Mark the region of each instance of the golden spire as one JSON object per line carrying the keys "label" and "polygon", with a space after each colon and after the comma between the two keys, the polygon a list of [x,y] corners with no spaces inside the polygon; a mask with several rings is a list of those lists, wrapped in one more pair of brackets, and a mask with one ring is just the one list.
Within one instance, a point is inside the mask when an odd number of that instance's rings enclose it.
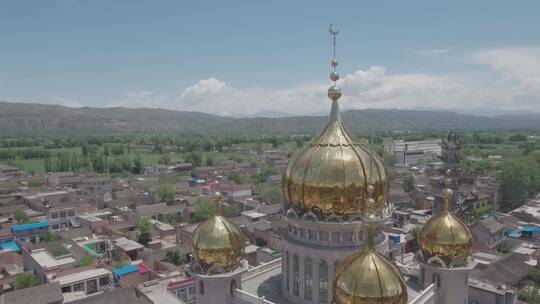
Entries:
{"label": "golden spire", "polygon": [[375,213],[369,211],[377,208],[375,199],[373,198],[374,188],[371,184],[367,188],[368,198],[366,202],[366,208],[362,211],[363,217],[363,221],[366,227],[366,241],[364,246],[364,250],[375,251],[374,240],[374,225],[377,220]]}
{"label": "golden spire", "polygon": [[300,150],[290,159],[282,179],[282,187],[286,204],[285,209],[294,210],[296,215],[302,215],[310,211],[322,220],[328,216],[337,215],[345,218],[354,216],[365,206],[367,197],[367,188],[370,183],[374,188],[375,206],[380,206],[388,197],[387,177],[382,159],[348,131],[342,121],[338,101],[342,94],[341,89],[336,85],[339,78],[336,68],[338,64],[336,57],[336,37],[339,32],[330,26],[329,31],[332,36],[333,56],[331,63],[333,70],[330,75],[330,80],[334,83],[328,90],[328,97],[332,100],[332,104],[328,122],[322,131],[311,143]]}
{"label": "golden spire", "polygon": [[467,225],[463,222],[453,213],[451,205],[454,194],[450,187],[452,182],[450,178],[451,174],[451,170],[447,170],[448,177],[446,183],[446,188],[442,191],[443,205],[442,211],[438,215],[434,216],[425,224],[420,233],[420,245],[425,262],[436,262],[444,267],[452,267],[466,264],[472,253],[472,235]]}
{"label": "golden spire", "polygon": [[[333,58],[331,62],[331,66],[333,67],[333,71],[330,75],[330,78],[333,82],[333,86],[328,89],[328,96],[333,102],[337,102],[337,101],[341,96],[342,95],[341,90],[336,84],[336,82],[339,78],[339,74],[336,72],[336,68],[338,64],[338,63],[336,59],[336,37],[339,32],[339,30],[335,30],[332,28],[332,24],[331,23],[329,30],[329,31],[333,38]],[[332,107],[332,113],[334,113],[334,104]],[[336,108],[339,113],[339,109]]]}
{"label": "golden spire", "polygon": [[222,195],[219,188],[219,181],[216,180],[214,184],[215,184],[216,190],[212,197],[213,205],[213,216],[220,216],[221,214],[221,209]]}

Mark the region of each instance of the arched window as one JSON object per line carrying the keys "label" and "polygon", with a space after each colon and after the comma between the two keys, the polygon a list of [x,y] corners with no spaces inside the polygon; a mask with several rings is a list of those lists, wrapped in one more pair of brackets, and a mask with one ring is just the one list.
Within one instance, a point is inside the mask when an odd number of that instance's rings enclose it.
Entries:
{"label": "arched window", "polygon": [[434,273],[432,277],[432,283],[435,283],[437,288],[439,288],[441,285],[441,279],[439,274],[435,273]]}
{"label": "arched window", "polygon": [[285,261],[285,280],[286,290],[289,290],[290,288],[290,272],[289,274],[290,264],[289,254],[290,253],[286,252]]}
{"label": "arched window", "polygon": [[233,295],[235,290],[236,290],[236,280],[232,280],[231,283],[230,290],[230,294]]}
{"label": "arched window", "polygon": [[306,258],[304,264],[304,280],[305,285],[304,292],[305,290],[304,297],[304,298],[308,300],[312,300],[313,271],[312,262],[310,258]]}
{"label": "arched window", "polygon": [[299,259],[297,255],[294,255],[293,258],[293,294],[297,296],[299,295]]}
{"label": "arched window", "polygon": [[202,295],[204,295],[204,283],[203,281],[199,281],[199,293]]}
{"label": "arched window", "polygon": [[322,260],[319,263],[319,303],[327,303],[328,301],[328,265],[326,261]]}

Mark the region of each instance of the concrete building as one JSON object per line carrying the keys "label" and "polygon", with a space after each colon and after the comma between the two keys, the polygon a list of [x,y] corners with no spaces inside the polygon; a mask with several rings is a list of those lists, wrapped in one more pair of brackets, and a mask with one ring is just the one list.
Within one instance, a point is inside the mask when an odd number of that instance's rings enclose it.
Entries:
{"label": "concrete building", "polygon": [[157,204],[142,205],[137,207],[135,211],[136,218],[138,223],[141,218],[147,218],[158,221],[163,222],[167,220],[168,215],[174,212],[174,207],[169,206],[165,203],[155,203]]}
{"label": "concrete building", "polygon": [[415,151],[421,151],[425,153],[430,153],[436,155],[441,155],[441,139],[430,139],[432,140],[413,141],[395,140],[390,143],[384,144],[384,149],[385,153],[393,155],[398,152],[402,152],[406,150]]}
{"label": "concrete building", "polygon": [[141,258],[144,247],[143,245],[135,241],[123,237],[115,240],[113,242],[116,247],[120,249],[121,252],[125,254],[132,260],[137,260]]}
{"label": "concrete building", "polygon": [[60,290],[60,286],[56,283],[46,283],[48,284],[43,284],[24,289],[17,290],[1,295],[0,296],[0,304],[64,304],[64,298]]}
{"label": "concrete building", "polygon": [[491,216],[479,221],[476,225],[471,228],[472,232],[475,237],[476,243],[486,246],[489,248],[493,249],[503,241],[505,240],[505,225],[497,220],[494,216]]}
{"label": "concrete building", "polygon": [[[70,293],[80,293],[86,296],[91,295],[106,290],[112,286],[112,274],[109,270],[102,268],[97,268],[74,273],[57,277],[51,281],[56,282],[61,286],[61,291],[64,295],[64,298],[69,298]],[[79,294],[77,298],[81,298]]]}
{"label": "concrete building", "polygon": [[50,209],[47,212],[47,218],[50,226],[50,230],[54,231],[59,230],[64,230],[74,226],[75,223],[74,220],[77,214],[77,207],[60,207],[56,208]]}
{"label": "concrete building", "polygon": [[27,224],[25,224],[12,226],[10,229],[12,234],[16,239],[25,242],[29,242],[34,243],[40,241],[40,236],[45,233],[49,231],[49,222],[45,221],[36,222]]}

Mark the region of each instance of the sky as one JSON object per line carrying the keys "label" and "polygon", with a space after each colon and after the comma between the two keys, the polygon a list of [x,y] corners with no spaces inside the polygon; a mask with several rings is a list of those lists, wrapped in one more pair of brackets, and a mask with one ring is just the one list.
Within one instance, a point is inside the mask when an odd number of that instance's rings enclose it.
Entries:
{"label": "sky", "polygon": [[464,109],[470,111],[485,109],[540,111],[540,1],[461,0],[445,1],[204,1],[104,1],[99,0],[17,1],[0,0],[0,101],[57,104],[73,107],[144,107],[207,112],[222,115],[240,116],[261,113],[311,114],[328,112],[330,105],[326,92],[330,85],[331,37],[327,30],[331,22],[340,32],[337,37],[337,59],[343,96],[340,102],[343,109],[383,108],[420,109]]}

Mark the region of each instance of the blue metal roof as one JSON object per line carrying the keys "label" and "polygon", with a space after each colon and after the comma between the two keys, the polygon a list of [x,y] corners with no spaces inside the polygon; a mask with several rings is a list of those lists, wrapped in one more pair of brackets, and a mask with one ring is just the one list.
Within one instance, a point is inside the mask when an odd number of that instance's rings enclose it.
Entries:
{"label": "blue metal roof", "polygon": [[28,230],[41,228],[45,228],[49,226],[49,225],[48,221],[39,221],[41,222],[36,222],[27,224],[12,226],[11,229],[12,232],[18,232]]}
{"label": "blue metal roof", "polygon": [[13,251],[20,252],[21,249],[18,245],[14,240],[10,240],[12,241],[1,242],[0,245],[0,250],[5,251]]}
{"label": "blue metal roof", "polygon": [[401,238],[400,235],[389,235],[389,239],[393,241],[395,245],[396,244],[399,244],[401,242]]}
{"label": "blue metal roof", "polygon": [[524,232],[540,232],[540,227],[523,227],[522,230]]}
{"label": "blue metal roof", "polygon": [[130,273],[137,272],[138,272],[138,267],[135,265],[128,265],[126,266],[121,268],[117,268],[113,269],[113,272],[116,276],[121,277]]}

